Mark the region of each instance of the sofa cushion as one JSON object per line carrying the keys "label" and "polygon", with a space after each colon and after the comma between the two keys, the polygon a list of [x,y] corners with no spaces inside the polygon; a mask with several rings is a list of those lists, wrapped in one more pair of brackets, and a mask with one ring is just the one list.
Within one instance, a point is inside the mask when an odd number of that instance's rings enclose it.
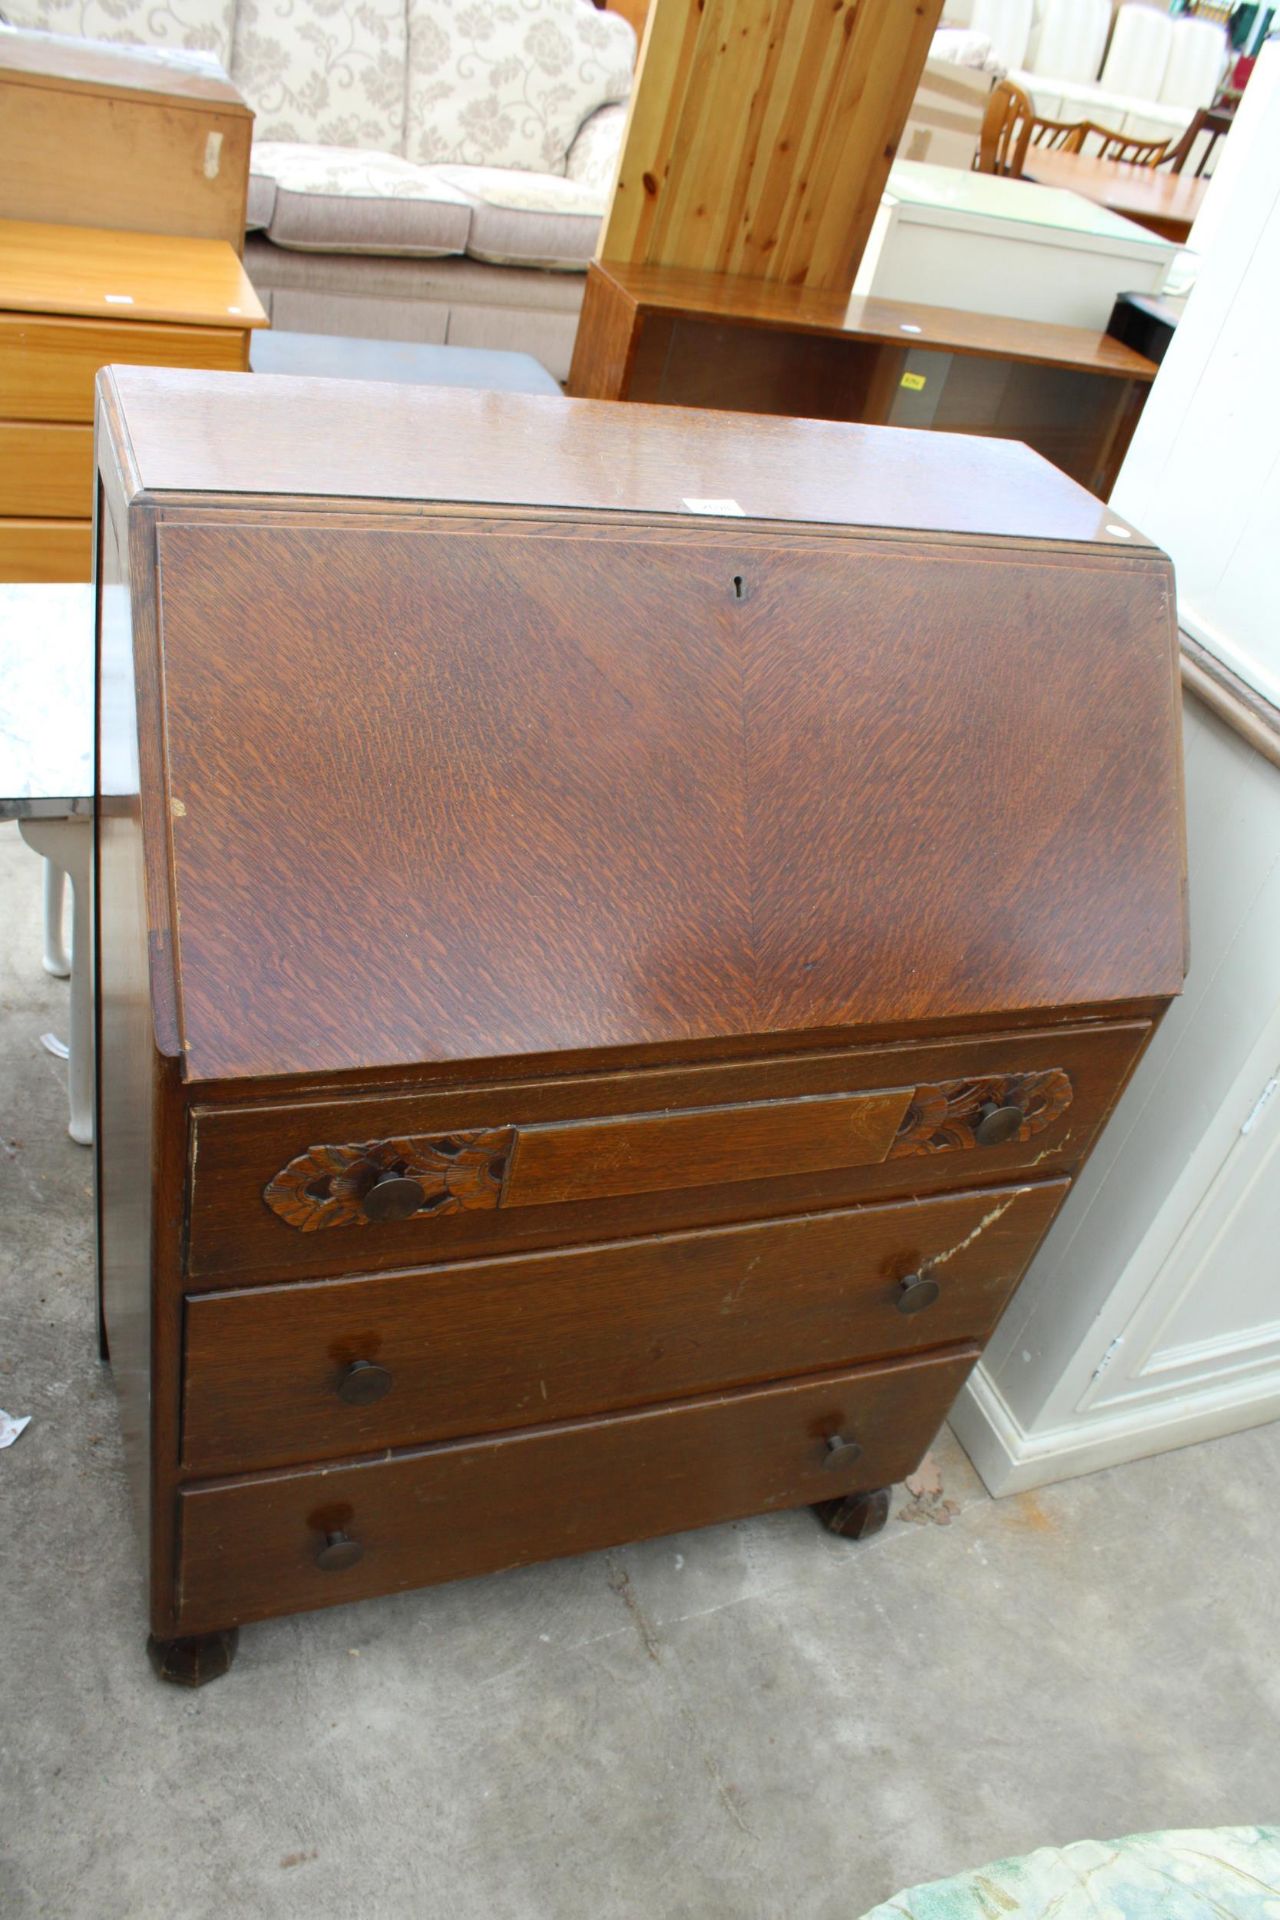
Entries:
{"label": "sofa cushion", "polygon": [[635,32],[619,14],[597,11],[583,0],[408,0],[409,74],[405,155],[420,163],[458,163],[560,173],[580,124],[600,106],[627,97],[635,52]]}
{"label": "sofa cushion", "polygon": [[446,167],[435,170],[438,176],[467,196],[473,207],[466,251],[474,259],[492,264],[583,271],[594,253],[609,192],[555,175],[538,175],[514,168]]}
{"label": "sofa cushion", "polygon": [[154,0],[0,0],[0,15],[12,25],[129,44],[201,51],[214,55],[225,67],[230,61],[235,0],[166,0],[162,6]]}
{"label": "sofa cushion", "polygon": [[466,245],[472,212],[470,200],[429,169],[418,167],[390,153],[355,151],[342,147],[285,143],[256,143],[252,153],[252,179],[272,182],[275,195],[266,224],[269,237],[276,245],[296,250],[431,257],[461,253]]}
{"label": "sofa cushion", "polygon": [[269,226],[274,209],[277,189],[274,177],[264,171],[255,171],[252,158],[248,186],[245,224],[247,233],[260,232]]}
{"label": "sofa cushion", "polygon": [[603,195],[611,194],[617,170],[628,110],[626,103],[601,107],[583,123],[568,153],[564,176],[581,185],[595,189]]}
{"label": "sofa cushion", "polygon": [[255,133],[260,140],[310,142],[399,152],[402,145],[407,37],[404,0],[362,0],[352,7],[339,0],[238,0],[230,72],[257,115]]}

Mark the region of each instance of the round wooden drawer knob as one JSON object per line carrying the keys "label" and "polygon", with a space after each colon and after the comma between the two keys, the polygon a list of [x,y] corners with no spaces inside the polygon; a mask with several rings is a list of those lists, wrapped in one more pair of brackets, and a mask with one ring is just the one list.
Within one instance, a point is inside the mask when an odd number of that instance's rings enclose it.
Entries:
{"label": "round wooden drawer knob", "polygon": [[913,1315],[934,1305],[940,1296],[941,1289],[937,1281],[928,1274],[915,1272],[907,1275],[901,1280],[895,1299],[897,1310],[904,1315]]}
{"label": "round wooden drawer knob", "polygon": [[861,1457],[862,1449],[859,1443],[836,1435],[828,1438],[826,1455],[823,1463],[826,1469],[836,1471],[844,1471],[853,1467]]}
{"label": "round wooden drawer knob", "polygon": [[361,1406],[373,1404],[384,1397],[392,1385],[392,1375],[386,1368],[376,1363],[358,1358],[349,1364],[341,1376],[337,1389],[339,1397],[349,1405]]}
{"label": "round wooden drawer knob", "polygon": [[324,1544],[316,1551],[315,1560],[319,1569],[326,1572],[339,1572],[355,1566],[362,1558],[364,1549],[361,1543],[343,1531],[338,1530],[327,1533]]}
{"label": "round wooden drawer knob", "polygon": [[1001,1105],[994,1101],[989,1101],[981,1108],[975,1130],[975,1138],[980,1145],[991,1146],[1005,1143],[1014,1137],[1024,1124],[1026,1116],[1022,1108],[1016,1105]]}
{"label": "round wooden drawer knob", "polygon": [[420,1182],[410,1176],[388,1175],[380,1179],[365,1193],[362,1203],[365,1214],[370,1221],[379,1222],[401,1220],[413,1215],[425,1202],[425,1191]]}

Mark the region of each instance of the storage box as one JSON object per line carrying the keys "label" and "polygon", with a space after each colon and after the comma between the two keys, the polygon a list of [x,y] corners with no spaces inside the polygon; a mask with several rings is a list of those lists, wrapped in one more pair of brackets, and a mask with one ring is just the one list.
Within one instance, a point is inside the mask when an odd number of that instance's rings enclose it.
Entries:
{"label": "storage box", "polygon": [[243,252],[252,112],[211,55],[151,49],[0,27],[0,177],[5,218],[224,240]]}
{"label": "storage box", "polygon": [[893,166],[880,212],[854,286],[853,293],[1104,331],[1117,296],[1123,292],[1158,293],[1177,251],[1175,245],[1077,195],[1021,181],[903,160]]}

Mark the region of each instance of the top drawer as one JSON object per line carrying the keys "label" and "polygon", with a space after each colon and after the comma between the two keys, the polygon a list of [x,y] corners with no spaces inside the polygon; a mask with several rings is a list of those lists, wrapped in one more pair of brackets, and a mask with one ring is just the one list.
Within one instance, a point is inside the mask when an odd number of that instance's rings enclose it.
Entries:
{"label": "top drawer", "polygon": [[91,422],[94,416],[94,381],[103,366],[118,363],[242,371],[246,368],[247,334],[239,329],[129,322],[118,325],[92,320],[0,312],[0,418],[52,421]]}
{"label": "top drawer", "polygon": [[193,1121],[188,1272],[206,1282],[256,1269],[292,1276],[354,1271],[823,1208],[874,1194],[933,1191],[989,1183],[1035,1166],[1041,1175],[1071,1171],[1083,1156],[1142,1050],[1150,1024],[1134,1022],[928,1044],[858,1049],[729,1066],[605,1075],[452,1091],[241,1109],[196,1108]]}

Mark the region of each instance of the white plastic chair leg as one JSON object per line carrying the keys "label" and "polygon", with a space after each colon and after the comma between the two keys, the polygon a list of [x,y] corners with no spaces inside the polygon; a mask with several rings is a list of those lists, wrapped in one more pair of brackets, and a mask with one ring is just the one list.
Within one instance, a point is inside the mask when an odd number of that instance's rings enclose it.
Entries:
{"label": "white plastic chair leg", "polygon": [[67,978],[71,970],[71,963],[63,938],[63,908],[65,885],[65,873],[55,863],[46,858],[44,862],[44,897],[43,968],[54,977]]}
{"label": "white plastic chair leg", "polygon": [[93,1090],[94,1078],[90,936],[90,897],[92,842],[91,821],[86,817],[58,819],[23,819],[19,823],[23,839],[70,879],[72,890],[72,923],[68,1081],[71,1139],[84,1146],[93,1143]]}

